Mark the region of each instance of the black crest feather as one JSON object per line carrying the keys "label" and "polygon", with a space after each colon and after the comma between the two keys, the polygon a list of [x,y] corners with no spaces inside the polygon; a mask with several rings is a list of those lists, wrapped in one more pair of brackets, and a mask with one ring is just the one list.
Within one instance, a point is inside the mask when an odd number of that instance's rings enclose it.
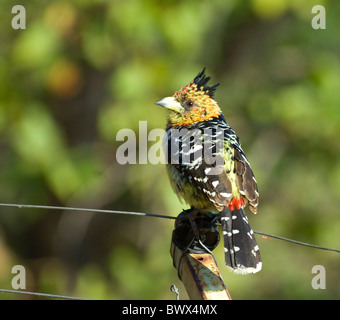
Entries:
{"label": "black crest feather", "polygon": [[204,69],[200,72],[198,74],[194,79],[192,83],[192,84],[196,84],[199,90],[200,89],[203,87],[203,89],[202,90],[206,92],[206,94],[213,98],[217,86],[219,86],[219,83],[209,86],[206,86],[207,83],[210,79],[210,77],[205,75],[205,68],[202,68]]}

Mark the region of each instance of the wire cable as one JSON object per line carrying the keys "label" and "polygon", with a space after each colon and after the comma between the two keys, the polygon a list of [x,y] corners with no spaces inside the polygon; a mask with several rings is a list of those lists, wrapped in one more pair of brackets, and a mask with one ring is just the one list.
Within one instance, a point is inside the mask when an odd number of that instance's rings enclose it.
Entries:
{"label": "wire cable", "polygon": [[42,293],[27,291],[19,290],[1,289],[0,288],[0,292],[7,293],[18,294],[33,295],[43,297],[55,298],[59,299],[68,300],[92,300],[90,299],[75,297],[68,296],[62,295],[52,294],[46,293]]}
{"label": "wire cable", "polygon": [[[0,207],[14,207],[18,208],[41,209],[53,210],[72,211],[77,211],[97,213],[116,214],[131,215],[140,216],[144,216],[168,219],[176,220],[178,217],[165,215],[147,213],[139,212],[135,212],[115,210],[97,209],[69,207],[38,205],[16,204],[0,203]],[[258,231],[254,231],[254,233],[267,237],[275,239],[281,240],[308,247],[340,253],[340,250],[332,248],[315,245],[295,240],[284,237]]]}
{"label": "wire cable", "polygon": [[162,218],[171,219],[177,219],[175,218],[177,217],[164,215],[147,213],[137,212],[121,211],[117,210],[95,209],[84,208],[70,207],[51,206],[41,205],[34,205],[18,204],[14,204],[0,203],[1,208],[2,207],[13,207],[20,208],[41,209],[61,210],[64,211],[80,211],[84,212],[103,213],[119,214],[128,215],[146,216]]}
{"label": "wire cable", "polygon": [[295,240],[283,237],[270,234],[262,232],[256,231],[254,231],[254,233],[265,236],[266,237],[282,240],[296,244],[309,247],[323,250],[332,251],[338,253],[340,253],[340,250],[316,245],[311,244]]}

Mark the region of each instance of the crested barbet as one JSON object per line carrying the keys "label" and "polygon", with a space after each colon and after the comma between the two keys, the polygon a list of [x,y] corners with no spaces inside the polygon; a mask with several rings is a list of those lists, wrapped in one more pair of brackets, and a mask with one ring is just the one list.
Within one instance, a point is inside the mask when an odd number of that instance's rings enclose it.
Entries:
{"label": "crested barbet", "polygon": [[168,119],[165,138],[166,144],[167,163],[166,165],[171,184],[178,197],[189,204],[193,213],[206,214],[214,213],[218,216],[222,229],[226,265],[239,274],[255,273],[261,270],[262,264],[259,249],[253,231],[248,222],[244,209],[247,203],[253,213],[257,212],[259,197],[257,183],[250,165],[241,147],[239,140],[234,131],[227,123],[221,110],[214,98],[216,87],[220,84],[206,85],[210,78],[205,75],[205,68],[194,79],[191,83],[178,90],[170,97],[163,98],[155,103],[168,110]]}

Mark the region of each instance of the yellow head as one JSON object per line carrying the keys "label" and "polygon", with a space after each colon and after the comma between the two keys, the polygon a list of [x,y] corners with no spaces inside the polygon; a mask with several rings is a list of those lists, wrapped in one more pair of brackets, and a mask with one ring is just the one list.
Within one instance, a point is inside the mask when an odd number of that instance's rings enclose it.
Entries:
{"label": "yellow head", "polygon": [[219,84],[215,84],[211,86],[204,86],[209,81],[210,77],[206,77],[204,74],[205,69],[203,69],[195,78],[192,82],[174,93],[172,97],[167,97],[155,102],[159,105],[168,109],[169,110],[168,117],[168,126],[184,126],[208,120],[212,118],[217,117],[222,113],[217,103],[213,98],[214,91]]}

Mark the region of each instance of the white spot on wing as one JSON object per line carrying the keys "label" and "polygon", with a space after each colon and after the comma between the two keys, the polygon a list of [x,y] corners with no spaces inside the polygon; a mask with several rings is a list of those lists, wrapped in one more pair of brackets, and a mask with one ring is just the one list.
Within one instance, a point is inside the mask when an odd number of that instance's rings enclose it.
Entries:
{"label": "white spot on wing", "polygon": [[219,181],[217,180],[215,181],[213,181],[212,184],[215,189],[219,184]]}
{"label": "white spot on wing", "polygon": [[221,217],[222,222],[223,221],[227,221],[231,219],[228,217]]}
{"label": "white spot on wing", "polygon": [[205,174],[209,174],[209,172],[213,169],[209,167],[210,168],[207,168],[204,170]]}
{"label": "white spot on wing", "polygon": [[233,193],[228,193],[222,192],[219,194],[223,197],[228,198],[233,195],[231,194]]}

